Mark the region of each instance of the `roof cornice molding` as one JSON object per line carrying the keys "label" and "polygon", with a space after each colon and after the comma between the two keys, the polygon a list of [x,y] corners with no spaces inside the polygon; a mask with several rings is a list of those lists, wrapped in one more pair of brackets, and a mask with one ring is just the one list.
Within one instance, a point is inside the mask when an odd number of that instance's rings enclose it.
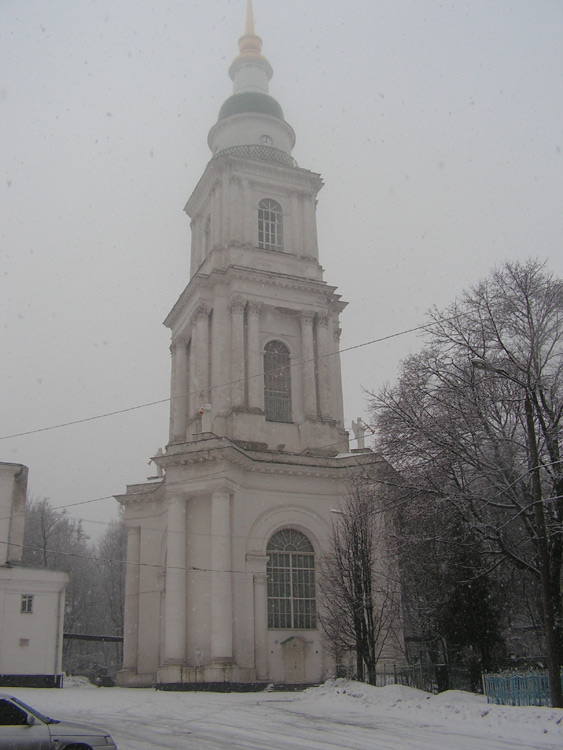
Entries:
{"label": "roof cornice molding", "polygon": [[270,161],[255,159],[237,154],[221,154],[211,159],[206,166],[204,172],[193,191],[184,208],[185,213],[192,218],[196,218],[202,209],[220,174],[227,171],[231,177],[247,178],[251,184],[263,180],[268,181],[273,179],[280,186],[288,190],[296,189],[313,197],[317,195],[324,185],[322,178],[319,173],[299,167],[289,166]]}
{"label": "roof cornice molding", "polygon": [[[296,276],[258,270],[250,268],[231,265],[224,269],[215,269],[209,274],[198,274],[192,278],[163,322],[166,327],[172,329],[183,313],[189,306],[195,295],[204,290],[210,293],[219,284],[226,285],[234,281],[249,280],[259,283],[262,289],[267,288],[279,288],[303,291],[318,298],[321,303],[325,301],[333,312],[340,312],[346,307],[347,303],[341,300],[339,295],[335,295],[336,287],[327,285],[325,281],[308,280]],[[309,261],[316,264],[316,259],[303,258],[304,262]],[[255,248],[256,252],[268,252]]]}
{"label": "roof cornice molding", "polygon": [[287,454],[276,451],[247,449],[227,439],[214,436],[185,443],[177,443],[169,445],[166,453],[153,459],[164,470],[174,467],[223,462],[249,472],[268,474],[299,476],[313,478],[325,478],[327,474],[335,479],[344,479],[362,466],[379,466],[383,469],[388,465],[379,454],[374,453],[348,454],[332,457],[316,455],[312,452],[307,454]]}

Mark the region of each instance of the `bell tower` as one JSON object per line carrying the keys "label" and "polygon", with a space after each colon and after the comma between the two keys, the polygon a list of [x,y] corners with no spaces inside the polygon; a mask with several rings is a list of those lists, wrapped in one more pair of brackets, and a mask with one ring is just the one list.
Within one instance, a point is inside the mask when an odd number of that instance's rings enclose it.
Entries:
{"label": "bell tower", "polygon": [[261,53],[262,41],[254,32],[252,5],[248,1],[246,31],[239,41],[240,52],[229,68],[234,92],[224,103],[207,139],[213,155],[185,208],[191,220],[191,279],[164,323],[171,329],[173,361],[170,442],[179,444],[204,432],[273,449],[282,443],[291,453],[311,451],[335,454],[347,449],[347,436],[343,428],[342,394],[338,348],[339,314],[345,305],[325,281],[319,264],[316,225],[316,200],[323,183],[319,175],[299,167],[291,155],[296,138],[277,101],[267,92],[272,66]]}
{"label": "bell tower", "polygon": [[120,685],[158,685],[177,688],[240,686],[319,682],[334,673],[334,661],[324,644],[319,618],[322,605],[315,576],[329,547],[333,518],[330,511],[341,503],[350,477],[369,468],[376,475],[385,462],[367,449],[350,452],[344,427],[339,352],[339,315],[346,304],[325,281],[319,264],[315,205],[322,183],[320,176],[297,165],[291,153],[296,138],[277,101],[267,92],[272,70],[254,30],[252,3],[248,0],[246,28],[229,73],[234,85],[207,137],[212,156],[184,209],[191,219],[191,265],[189,282],[164,322],[171,331],[172,372],[170,433],[166,450],[153,458],[159,471],[152,481],[131,485],[117,498],[124,506],[128,534],[123,668],[117,677]]}

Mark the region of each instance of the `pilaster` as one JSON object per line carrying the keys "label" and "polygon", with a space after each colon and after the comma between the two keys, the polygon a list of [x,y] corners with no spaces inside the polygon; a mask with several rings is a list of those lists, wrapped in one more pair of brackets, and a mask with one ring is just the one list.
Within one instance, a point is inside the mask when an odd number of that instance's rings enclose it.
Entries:
{"label": "pilaster", "polygon": [[302,348],[302,368],[304,413],[307,419],[312,419],[317,418],[316,388],[313,329],[313,322],[314,314],[307,312],[300,313]]}
{"label": "pilaster", "polygon": [[221,238],[220,234],[221,230],[221,200],[220,196],[219,185],[216,183],[211,191],[211,214],[214,218],[211,222],[211,234],[210,241],[211,249],[213,249],[220,246]]}
{"label": "pilaster", "polygon": [[322,419],[330,419],[332,400],[332,392],[330,379],[329,358],[331,352],[329,348],[329,317],[326,315],[317,315],[317,360],[318,382],[319,409]]}
{"label": "pilaster", "polygon": [[333,373],[333,379],[336,397],[337,411],[335,416],[340,427],[343,427],[344,422],[343,403],[342,378],[341,370],[340,349],[340,344],[341,330],[336,320],[333,331],[333,355],[330,359]]}
{"label": "pilaster", "polygon": [[302,217],[300,195],[298,191],[292,191],[290,195],[290,247],[293,253],[299,255],[303,255],[304,254],[302,246]]}
{"label": "pilaster", "polygon": [[230,207],[230,223],[231,227],[230,236],[230,241],[238,246],[243,243],[243,238],[244,204],[242,200],[242,186],[241,179],[236,176],[230,177],[229,189],[230,199],[229,203]]}
{"label": "pilaster", "polygon": [[[257,245],[257,225],[254,219],[255,213],[254,208],[251,204],[251,191],[248,179],[244,178],[241,181],[242,203],[241,215],[242,229],[242,243],[255,246]],[[256,231],[253,230],[256,224]]]}
{"label": "pilaster", "polygon": [[204,304],[200,304],[195,311],[193,317],[193,327],[195,335],[193,358],[195,379],[194,377],[194,387],[199,405],[206,403],[209,399],[209,310]]}
{"label": "pilaster", "polygon": [[127,550],[126,554],[127,564],[127,571],[125,583],[124,634],[123,657],[123,669],[137,672],[139,642],[138,638],[139,614],[140,530],[139,526],[127,528]]}
{"label": "pilaster", "polygon": [[220,230],[219,243],[222,248],[231,241],[231,209],[232,195],[230,189],[231,188],[228,172],[224,170],[221,176],[220,191]]}
{"label": "pilaster", "polygon": [[224,344],[226,334],[231,324],[230,319],[229,300],[221,294],[216,294],[214,302],[213,316],[211,322],[211,364],[210,383],[212,388],[210,401],[212,405],[212,412],[213,424],[215,424],[215,418],[219,415],[223,417],[227,414],[230,408],[231,387],[229,383],[230,351]]}
{"label": "pilaster", "polygon": [[169,501],[168,511],[165,604],[164,643],[164,657],[166,662],[181,662],[185,660],[186,640],[186,500],[180,496],[172,496]]}
{"label": "pilaster", "polygon": [[318,248],[316,222],[316,199],[314,195],[307,195],[303,196],[304,229],[305,244],[304,255],[316,258],[318,257]]}
{"label": "pilaster", "polygon": [[250,301],[247,307],[247,340],[248,350],[247,354],[248,364],[248,399],[250,409],[263,410],[264,390],[263,365],[263,359],[260,347],[259,332],[259,317],[262,304],[258,302]]}
{"label": "pilaster", "polygon": [[178,442],[186,440],[187,419],[189,404],[189,364],[186,341],[182,339],[178,339],[171,344],[173,382],[171,394],[172,398],[171,408],[172,420],[171,440]]}
{"label": "pilaster", "polygon": [[230,495],[227,489],[214,491],[211,500],[211,611],[211,655],[212,661],[225,661],[231,660],[233,655],[232,590],[232,585]]}
{"label": "pilaster", "polygon": [[244,384],[245,371],[244,337],[244,320],[245,302],[241,297],[237,296],[231,300],[230,308],[231,314],[231,380],[232,408],[237,409],[241,409],[244,407],[245,383]]}
{"label": "pilaster", "polygon": [[267,630],[267,576],[266,572],[261,572],[253,574],[254,602],[254,628],[255,662],[256,676],[257,680],[266,680],[268,677],[268,666],[266,634]]}

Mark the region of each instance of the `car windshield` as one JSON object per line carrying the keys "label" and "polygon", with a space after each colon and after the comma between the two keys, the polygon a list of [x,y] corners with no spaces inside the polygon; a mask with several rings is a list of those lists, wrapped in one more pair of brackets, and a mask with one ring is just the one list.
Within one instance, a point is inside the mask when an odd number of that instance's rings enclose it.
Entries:
{"label": "car windshield", "polygon": [[23,702],[16,698],[12,696],[11,700],[16,704],[39,719],[45,723],[49,724],[54,723],[59,723],[59,721],[44,715],[36,709],[32,708]]}

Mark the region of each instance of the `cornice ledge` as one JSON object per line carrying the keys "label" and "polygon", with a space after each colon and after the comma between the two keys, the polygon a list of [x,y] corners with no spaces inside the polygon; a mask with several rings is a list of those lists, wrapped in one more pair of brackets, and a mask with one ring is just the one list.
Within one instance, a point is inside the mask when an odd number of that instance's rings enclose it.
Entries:
{"label": "cornice ledge", "polygon": [[114,495],[114,497],[121,505],[130,505],[137,503],[145,502],[148,500],[159,500],[163,499],[163,495],[162,491],[165,485],[165,478],[158,482],[153,481],[131,485],[127,485],[125,494]]}
{"label": "cornice ledge", "polygon": [[208,462],[226,461],[248,472],[316,477],[321,477],[328,472],[337,476],[342,472],[366,464],[386,463],[379,454],[372,453],[354,454],[341,454],[337,456],[325,456],[312,453],[306,454],[281,454],[277,451],[255,450],[238,445],[227,438],[211,437],[206,439],[183,443],[176,443],[168,446],[167,453],[159,457],[159,465],[166,469],[175,466],[184,466],[202,464]]}
{"label": "cornice ledge", "polygon": [[227,268],[225,272],[234,278],[262,277],[270,286],[275,287],[297,289],[309,289],[313,288],[324,295],[330,294],[334,294],[336,287],[328,286],[326,282],[322,280],[310,279],[303,278],[295,275],[249,268],[244,266],[232,265]]}

